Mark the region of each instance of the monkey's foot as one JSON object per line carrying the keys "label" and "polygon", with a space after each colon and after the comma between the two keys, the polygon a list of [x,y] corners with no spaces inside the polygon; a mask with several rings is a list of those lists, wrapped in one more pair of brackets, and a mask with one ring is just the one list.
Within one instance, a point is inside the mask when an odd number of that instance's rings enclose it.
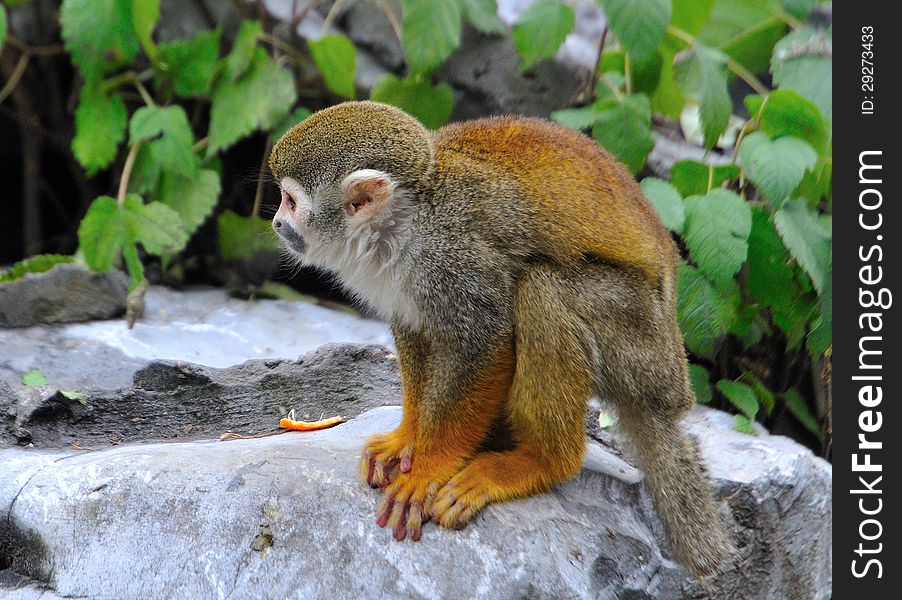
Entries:
{"label": "monkey's foot", "polygon": [[394,431],[384,434],[378,434],[370,437],[364,447],[364,451],[359,466],[360,476],[372,487],[385,487],[400,473],[407,473],[411,469],[413,457],[413,436],[399,428]]}
{"label": "monkey's foot", "polygon": [[415,541],[420,540],[422,524],[427,521],[433,497],[436,493],[452,476],[459,466],[449,462],[427,461],[420,459],[418,463],[409,473],[401,473],[384,489],[384,493],[377,509],[377,524],[381,527],[389,526],[393,531],[394,539],[401,540],[408,536]]}
{"label": "monkey's foot", "polygon": [[431,507],[430,518],[448,529],[458,529],[463,527],[488,503],[526,496],[546,491],[556,482],[564,478],[556,478],[549,472],[548,467],[525,452],[515,450],[507,452],[487,452],[479,454],[444,486],[437,493]]}

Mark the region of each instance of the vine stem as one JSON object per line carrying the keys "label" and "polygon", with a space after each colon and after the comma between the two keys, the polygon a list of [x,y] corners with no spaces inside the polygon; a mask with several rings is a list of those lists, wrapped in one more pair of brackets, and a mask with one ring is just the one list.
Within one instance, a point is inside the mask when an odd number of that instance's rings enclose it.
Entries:
{"label": "vine stem", "polygon": [[385,14],[399,42],[402,42],[402,29],[397,17],[386,0],[377,0],[378,3],[381,9]]}
{"label": "vine stem", "polygon": [[196,142],[192,147],[192,152],[197,152],[204,148],[208,145],[209,141],[209,137],[204,137]]}
{"label": "vine stem", "polygon": [[625,88],[625,93],[629,96],[632,92],[632,72],[630,56],[628,52],[624,52],[624,66]]}
{"label": "vine stem", "polygon": [[335,0],[327,13],[320,31],[324,34],[329,30],[337,17],[339,12],[343,6],[345,0]]}
{"label": "vine stem", "polygon": [[292,58],[295,64],[303,65],[304,59],[303,55],[299,52],[290,44],[273,35],[266,33],[262,33],[257,36],[262,41],[269,44],[274,48],[277,48]]}
{"label": "vine stem", "polygon": [[769,95],[766,95],[763,100],[761,105],[755,116],[744,125],[737,136],[731,158],[731,162],[736,163],[740,145],[746,135],[753,129],[755,129],[759,126],[762,113],[769,99]]}
{"label": "vine stem", "polygon": [[272,145],[272,136],[268,135],[264,152],[260,164],[257,183],[251,215],[253,217],[259,217],[260,208],[262,201],[265,173],[267,161]]}
{"label": "vine stem", "polygon": [[[732,58],[727,57],[727,68],[750,86],[759,95],[766,96],[769,92],[768,88],[756,78],[754,74]],[[681,41],[691,46],[696,43],[696,38],[687,32],[679,28],[669,24],[666,31]]]}
{"label": "vine stem", "polygon": [[146,105],[150,107],[155,107],[156,104],[146,87],[145,87],[137,77],[135,77],[132,82],[134,86],[138,91]]}
{"label": "vine stem", "polygon": [[605,45],[608,32],[608,28],[606,24],[600,38],[596,60],[590,81],[590,86],[588,92],[590,98],[594,100],[597,96],[595,91],[600,77],[600,68],[604,46]]}
{"label": "vine stem", "polygon": [[0,103],[4,100],[11,94],[23,75],[28,65],[30,58],[30,54],[26,52],[21,55],[12,72],[5,86],[0,91]]}
{"label": "vine stem", "polygon": [[137,142],[131,146],[124,166],[119,185],[117,196],[117,203],[121,208],[124,204],[125,198],[131,173],[141,144],[140,142]]}

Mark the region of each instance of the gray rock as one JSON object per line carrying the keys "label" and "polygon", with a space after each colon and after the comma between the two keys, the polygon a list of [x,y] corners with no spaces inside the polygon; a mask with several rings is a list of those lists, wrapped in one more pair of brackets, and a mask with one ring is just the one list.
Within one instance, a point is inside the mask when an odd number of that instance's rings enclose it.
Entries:
{"label": "gray rock", "polygon": [[[366,48],[381,64],[391,71],[398,71],[403,66],[404,58],[402,47],[382,7],[374,1],[350,2],[342,18],[342,24],[349,38],[353,40],[358,47]],[[385,3],[390,6],[396,16],[400,19],[401,9],[399,2],[389,0]]]}
{"label": "gray rock", "polygon": [[485,36],[465,26],[461,45],[436,72],[437,77],[451,85],[455,94],[455,99],[452,120],[462,120],[497,114],[519,114],[531,116],[548,117],[553,110],[569,106],[587,81],[586,73],[577,68],[552,61],[542,61],[522,75],[519,70],[520,60],[510,36]]}
{"label": "gray rock", "polygon": [[188,361],[214,367],[228,367],[252,359],[296,358],[330,342],[359,342],[392,346],[391,335],[386,324],[310,303],[274,300],[244,301],[231,298],[221,289],[199,288],[180,291],[152,285],[147,292],[145,315],[129,330],[124,319],[73,324],[55,327],[38,326],[13,330],[0,330],[0,380],[5,380],[15,389],[22,391],[21,374],[31,369],[41,370],[55,389],[80,390],[98,387],[109,390],[130,387],[135,372],[154,360]]}
{"label": "gray rock", "polygon": [[43,273],[30,273],[21,278],[0,285],[0,327],[24,327],[44,323],[62,323],[111,318],[124,313],[128,284],[128,278],[122,273],[113,269],[106,273],[96,273],[74,263],[62,263]]}
{"label": "gray rock", "polygon": [[255,435],[276,431],[279,419],[293,409],[298,419],[313,420],[332,415],[355,416],[372,407],[395,404],[400,394],[400,385],[395,357],[385,347],[375,346],[329,344],[297,360],[255,360],[227,369],[217,369],[184,362],[154,361],[136,372],[131,387],[124,389],[85,388],[81,399],[71,399],[51,387],[26,389],[19,393],[10,406],[6,400],[6,420],[0,420],[0,441],[30,445],[41,448],[69,446],[98,447],[134,441],[211,438],[229,432],[245,435]]}
{"label": "gray rock", "polygon": [[94,598],[245,598],[699,598],[827,598],[830,592],[830,467],[790,440],[764,434],[754,437],[732,431],[729,416],[699,407],[685,421],[689,430],[697,435],[722,499],[735,517],[734,530],[740,545],[740,563],[705,584],[689,579],[685,571],[662,554],[661,527],[642,485],[628,482],[606,467],[601,473],[590,459],[578,477],[541,496],[489,506],[467,529],[453,533],[429,525],[419,543],[396,542],[373,522],[378,494],[357,480],[356,463],[365,436],[394,427],[401,417],[399,408],[378,408],[332,430],[232,441],[122,446],[101,452],[54,454],[18,449],[0,450],[1,509],[9,518],[0,522],[0,563],[61,595]]}

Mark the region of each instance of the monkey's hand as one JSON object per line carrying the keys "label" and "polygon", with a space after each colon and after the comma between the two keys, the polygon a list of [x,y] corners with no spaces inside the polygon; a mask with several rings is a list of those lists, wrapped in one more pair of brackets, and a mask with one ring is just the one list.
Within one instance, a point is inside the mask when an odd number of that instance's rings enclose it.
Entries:
{"label": "monkey's hand", "polygon": [[461,468],[458,462],[444,457],[418,456],[417,461],[407,473],[400,473],[384,488],[384,492],[377,509],[377,524],[381,527],[390,526],[396,540],[403,540],[408,534],[413,541],[420,540],[422,524],[427,521],[433,498],[438,490]]}
{"label": "monkey's hand", "polygon": [[403,426],[389,433],[375,435],[369,438],[365,445],[359,466],[360,476],[372,487],[385,487],[400,473],[406,473],[410,471],[413,459],[413,442],[416,436]]}

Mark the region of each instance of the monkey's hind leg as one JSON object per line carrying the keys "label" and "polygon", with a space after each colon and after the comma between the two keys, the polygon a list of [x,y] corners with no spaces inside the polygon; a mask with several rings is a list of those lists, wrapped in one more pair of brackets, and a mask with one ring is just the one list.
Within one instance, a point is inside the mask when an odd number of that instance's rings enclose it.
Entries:
{"label": "monkey's hind leg", "polygon": [[516,447],[511,451],[479,453],[438,492],[432,506],[431,517],[447,528],[462,528],[485,504],[547,491],[554,484],[570,478],[579,471],[585,446],[584,421],[586,400],[594,393],[596,379],[591,359],[591,332],[568,305],[568,296],[556,271],[552,267],[536,267],[524,276],[518,285],[515,313],[515,373],[504,413]]}

